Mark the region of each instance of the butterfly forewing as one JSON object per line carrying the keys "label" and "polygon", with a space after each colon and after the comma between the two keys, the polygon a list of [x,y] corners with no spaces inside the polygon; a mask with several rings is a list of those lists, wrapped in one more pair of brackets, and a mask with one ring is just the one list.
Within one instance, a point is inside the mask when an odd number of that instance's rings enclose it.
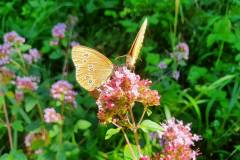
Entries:
{"label": "butterfly forewing", "polygon": [[127,66],[131,69],[135,67],[134,66],[135,64],[141,49],[144,38],[145,30],[146,32],[147,23],[147,19],[145,19],[135,39],[128,53],[126,61]]}
{"label": "butterfly forewing", "polygon": [[72,48],[72,59],[74,63],[76,70],[76,78],[79,84],[84,88],[89,91],[92,91],[98,87],[99,87],[108,79],[111,74],[113,70],[113,65],[111,61],[103,55],[97,51],[93,49],[83,46],[77,46]]}

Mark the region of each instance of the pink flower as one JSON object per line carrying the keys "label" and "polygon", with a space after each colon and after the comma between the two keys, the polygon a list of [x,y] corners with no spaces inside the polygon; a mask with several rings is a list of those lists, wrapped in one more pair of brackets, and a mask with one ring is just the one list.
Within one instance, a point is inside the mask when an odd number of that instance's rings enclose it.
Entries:
{"label": "pink flower", "polygon": [[125,67],[120,67],[115,70],[115,71],[112,76],[111,79],[106,82],[99,90],[100,94],[97,100],[97,104],[99,109],[98,116],[101,122],[110,122],[115,118],[120,117],[124,117],[129,109],[133,106],[136,101],[143,103],[145,107],[159,105],[159,102],[160,98],[157,91],[154,91],[149,88],[151,84],[151,82],[147,80],[140,80],[140,76],[133,73]]}
{"label": "pink flower", "polygon": [[22,91],[18,90],[15,92],[15,95],[16,101],[20,103],[24,98],[24,93]]}
{"label": "pink flower", "polygon": [[44,111],[44,119],[46,123],[52,123],[59,122],[63,119],[62,118],[60,114],[56,112],[54,108],[46,108]]}
{"label": "pink flower", "polygon": [[9,63],[10,59],[10,57],[9,56],[11,47],[10,46],[8,43],[4,43],[6,44],[0,45],[0,66],[4,65],[5,64]]}
{"label": "pink flower", "polygon": [[173,118],[160,125],[164,130],[163,132],[159,132],[158,135],[159,141],[163,148],[162,152],[160,153],[161,157],[160,160],[171,160],[175,159],[188,160],[195,160],[197,155],[199,155],[199,152],[192,149],[191,147],[195,145],[194,142],[198,141],[202,138],[199,136],[191,133],[191,131],[190,124],[184,125],[182,121],[178,121]]}
{"label": "pink flower", "polygon": [[24,143],[26,147],[31,147],[31,144],[34,137],[34,133],[30,133],[26,135],[24,141]]}
{"label": "pink flower", "polygon": [[63,23],[59,23],[55,25],[52,30],[52,35],[53,37],[60,38],[60,39],[65,37],[66,27],[67,26]]}
{"label": "pink flower", "polygon": [[32,63],[33,60],[31,55],[29,54],[23,54],[23,57],[25,61],[29,64],[33,64]]}
{"label": "pink flower", "polygon": [[41,58],[39,51],[35,48],[29,50],[29,54],[32,58],[33,61],[36,62]]}
{"label": "pink flower", "polygon": [[17,77],[16,79],[16,83],[17,89],[22,90],[28,90],[33,91],[37,89],[38,87],[37,82],[33,79],[35,78],[29,77]]}
{"label": "pink flower", "polygon": [[34,48],[35,49],[30,49],[29,52],[29,54],[23,54],[23,57],[28,64],[32,64],[32,62],[36,62],[41,58],[38,50]]}
{"label": "pink flower", "polygon": [[167,68],[167,64],[163,61],[161,61],[158,66],[160,69],[166,69]]}
{"label": "pink flower", "polygon": [[76,103],[75,101],[76,95],[77,93],[73,90],[73,86],[69,83],[68,82],[63,80],[60,80],[58,81],[52,85],[51,90],[51,94],[53,98],[61,101],[65,101],[65,102],[74,104]]}
{"label": "pink flower", "polygon": [[25,42],[25,38],[22,37],[18,35],[15,31],[10,31],[12,32],[9,32],[4,35],[4,41],[5,43],[16,44],[14,43],[19,44],[23,44]]}
{"label": "pink flower", "polygon": [[176,50],[182,53],[182,57],[186,60],[190,59],[189,58],[189,48],[187,44],[188,43],[183,42],[181,43],[180,43],[176,46]]}

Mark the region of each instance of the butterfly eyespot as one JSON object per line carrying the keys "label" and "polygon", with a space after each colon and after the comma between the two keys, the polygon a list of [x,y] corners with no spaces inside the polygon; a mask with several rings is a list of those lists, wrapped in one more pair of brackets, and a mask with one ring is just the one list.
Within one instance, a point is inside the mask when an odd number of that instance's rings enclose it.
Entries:
{"label": "butterfly eyespot", "polygon": [[84,57],[88,57],[88,54],[86,53],[85,52]]}
{"label": "butterfly eyespot", "polygon": [[90,77],[89,76],[85,76],[85,79],[89,79]]}
{"label": "butterfly eyespot", "polygon": [[93,68],[93,66],[94,65],[90,64],[89,63],[88,68]]}
{"label": "butterfly eyespot", "polygon": [[82,62],[85,63],[88,61],[85,59],[83,59]]}
{"label": "butterfly eyespot", "polygon": [[91,80],[89,80],[88,83],[91,84],[94,82]]}

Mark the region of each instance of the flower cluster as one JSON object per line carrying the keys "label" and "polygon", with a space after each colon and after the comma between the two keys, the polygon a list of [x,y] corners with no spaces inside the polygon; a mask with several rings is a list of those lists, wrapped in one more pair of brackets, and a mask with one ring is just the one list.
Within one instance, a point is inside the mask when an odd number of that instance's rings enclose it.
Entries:
{"label": "flower cluster", "polygon": [[160,125],[164,130],[163,132],[159,132],[157,136],[159,143],[163,146],[163,150],[162,152],[158,154],[159,159],[162,160],[171,160],[175,159],[188,160],[195,160],[197,155],[199,155],[199,152],[192,149],[191,147],[194,146],[194,142],[196,142],[200,140],[200,136],[191,133],[191,131],[190,124],[184,125],[182,121],[178,121],[173,118]]}
{"label": "flower cluster", "polygon": [[59,23],[55,25],[52,29],[52,36],[56,38],[59,38],[60,39],[65,37],[66,28],[66,24],[62,23]]}
{"label": "flower cluster", "polygon": [[32,62],[36,62],[40,59],[40,55],[39,51],[35,48],[34,49],[30,49],[28,54],[23,54],[23,57],[28,64],[32,64]]}
{"label": "flower cluster", "polygon": [[68,82],[64,80],[60,80],[58,81],[52,85],[51,90],[51,94],[54,99],[55,99],[69,103],[73,103],[71,104],[76,105],[76,100],[75,102],[76,95],[77,93],[73,90],[73,86]]}
{"label": "flower cluster", "polygon": [[58,113],[56,112],[54,108],[46,108],[44,111],[44,121],[47,123],[51,123],[60,122],[62,120],[62,116]]}
{"label": "flower cluster", "polygon": [[38,87],[36,80],[34,77],[17,77],[16,80],[16,86],[18,90],[24,90],[33,91],[37,89]]}
{"label": "flower cluster", "polygon": [[4,36],[4,42],[7,43],[12,44],[10,45],[17,44],[23,44],[25,42],[25,38],[24,38],[19,35],[14,31],[13,31],[6,33]]}
{"label": "flower cluster", "polygon": [[118,67],[113,74],[110,80],[107,81],[99,90],[100,94],[97,100],[97,104],[99,109],[98,116],[101,122],[110,122],[114,119],[117,119],[125,116],[128,110],[131,109],[136,101],[143,103],[144,107],[155,106],[159,105],[160,96],[159,96],[157,91],[150,89],[151,81],[145,80],[140,80],[140,76],[133,73],[125,67]]}

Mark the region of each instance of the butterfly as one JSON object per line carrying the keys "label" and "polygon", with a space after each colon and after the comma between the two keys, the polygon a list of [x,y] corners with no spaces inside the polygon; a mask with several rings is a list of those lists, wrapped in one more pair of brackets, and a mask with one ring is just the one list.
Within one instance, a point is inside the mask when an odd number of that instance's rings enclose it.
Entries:
{"label": "butterfly", "polygon": [[[76,69],[76,79],[79,84],[84,88],[89,91],[93,91],[97,88],[101,86],[111,75],[114,70],[114,66],[110,60],[102,54],[99,52],[91,48],[86,47],[86,46],[79,45],[72,48],[72,60]],[[147,24],[147,20],[146,18],[140,29],[128,53],[126,60],[126,64],[128,68],[133,69],[139,54],[142,45]]]}

